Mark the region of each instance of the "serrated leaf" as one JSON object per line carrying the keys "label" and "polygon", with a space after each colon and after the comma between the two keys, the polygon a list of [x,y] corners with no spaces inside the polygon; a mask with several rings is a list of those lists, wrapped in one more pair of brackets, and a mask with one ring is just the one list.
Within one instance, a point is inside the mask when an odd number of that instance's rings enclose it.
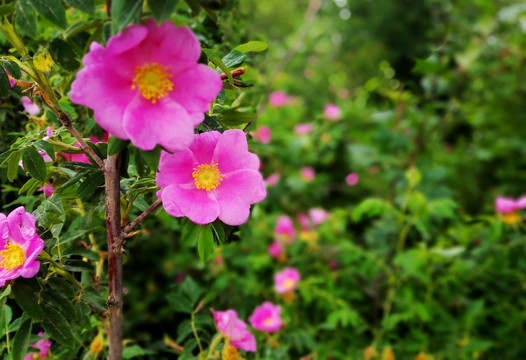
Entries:
{"label": "serrated leaf", "polygon": [[76,196],[81,198],[92,195],[96,190],[100,186],[104,184],[104,174],[101,172],[95,172],[88,176],[82,183],[77,190]]}
{"label": "serrated leaf", "polygon": [[77,316],[76,311],[74,307],[70,301],[64,296],[60,293],[54,290],[48,290],[42,294],[42,299],[48,304],[52,306],[56,309],[62,313],[71,321],[77,321]]}
{"label": "serrated leaf", "polygon": [[257,119],[257,115],[252,113],[246,112],[242,112],[234,110],[226,110],[221,113],[221,117],[219,122],[227,126],[237,126],[248,123]]}
{"label": "serrated leaf", "polygon": [[186,313],[190,314],[192,311],[192,305],[190,299],[189,299],[181,294],[169,294],[168,296],[167,294],[167,299],[170,305],[173,309],[174,311],[179,312]]}
{"label": "serrated leaf", "polygon": [[242,64],[246,58],[245,54],[237,50],[233,50],[228,54],[222,58],[223,63],[229,68],[232,68]]}
{"label": "serrated leaf", "polygon": [[12,61],[5,61],[3,64],[4,67],[11,76],[16,79],[20,79],[21,75],[21,71],[17,63]]}
{"label": "serrated leaf", "polygon": [[6,73],[5,74],[4,68],[0,67],[0,98],[4,98],[9,96],[10,90],[11,88],[9,79]]}
{"label": "serrated leaf", "polygon": [[17,4],[17,10],[15,18],[15,23],[19,31],[33,38],[38,35],[37,31],[37,27],[36,18],[30,0],[19,0]]}
{"label": "serrated leaf", "polygon": [[215,248],[215,244],[211,227],[210,225],[202,227],[199,235],[198,244],[198,253],[203,263],[213,256]]}
{"label": "serrated leaf", "polygon": [[202,291],[197,283],[189,276],[187,276],[181,285],[181,291],[191,300],[192,304],[193,307],[201,295]]}
{"label": "serrated leaf", "polygon": [[262,41],[249,41],[249,42],[239,45],[233,49],[244,53],[251,52],[260,52],[266,50],[268,47],[267,43],[266,43]]}
{"label": "serrated leaf", "polygon": [[108,142],[108,149],[107,151],[109,156],[116,154],[123,150],[129,143],[129,141],[128,140],[124,140],[111,136]]}
{"label": "serrated leaf", "polygon": [[32,319],[27,319],[23,321],[15,335],[13,340],[12,355],[11,360],[23,360],[27,352],[32,326]]}
{"label": "serrated leaf", "polygon": [[59,292],[65,296],[67,298],[72,298],[74,297],[76,292],[75,291],[73,287],[66,281],[58,277],[52,277],[47,280],[47,284],[53,289]]}
{"label": "serrated leaf", "polygon": [[39,140],[35,142],[34,145],[37,149],[44,152],[54,161],[55,159],[55,153],[52,145],[46,141],[42,140]]}
{"label": "serrated leaf", "polygon": [[93,293],[85,293],[81,295],[81,299],[85,301],[96,309],[102,312],[103,312],[107,311],[106,300],[97,294]]}
{"label": "serrated leaf", "polygon": [[33,289],[26,285],[18,282],[13,286],[13,290],[15,297],[17,303],[27,315],[33,319],[38,322],[44,320],[44,314],[42,310],[39,305],[37,297]]}
{"label": "serrated leaf", "polygon": [[68,5],[79,10],[89,14],[94,15],[95,13],[95,1],[93,0],[65,0]]}
{"label": "serrated leaf", "polygon": [[70,45],[63,40],[59,39],[53,39],[49,45],[49,51],[52,57],[53,61],[66,70],[70,71],[74,71],[80,66],[80,62],[76,59],[76,55],[72,49]]}
{"label": "serrated leaf", "polygon": [[75,339],[71,330],[70,324],[63,315],[52,307],[45,304],[41,306],[44,309],[45,317],[42,325],[45,331],[50,335],[52,339],[59,343],[69,347],[73,347],[75,343]]}
{"label": "serrated leaf", "polygon": [[45,163],[43,158],[34,147],[29,146],[24,148],[22,157],[23,163],[25,170],[29,172],[29,175],[36,179],[41,181],[45,181],[46,177],[46,168]]}
{"label": "serrated leaf", "polygon": [[30,0],[30,2],[38,13],[59,27],[63,29],[67,28],[67,23],[65,14],[65,10],[60,0]]}
{"label": "serrated leaf", "polygon": [[168,19],[175,9],[175,8],[179,0],[148,0],[148,5],[151,11],[153,16],[158,24],[163,22]]}

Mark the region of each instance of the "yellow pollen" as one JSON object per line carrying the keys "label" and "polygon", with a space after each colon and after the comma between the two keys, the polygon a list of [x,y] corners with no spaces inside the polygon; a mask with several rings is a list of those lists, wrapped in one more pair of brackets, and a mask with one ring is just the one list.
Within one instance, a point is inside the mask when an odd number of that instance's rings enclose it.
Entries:
{"label": "yellow pollen", "polygon": [[294,281],[290,279],[286,279],[288,280],[285,280],[283,284],[286,289],[289,289],[293,287],[294,285]]}
{"label": "yellow pollen", "polygon": [[509,213],[503,214],[502,217],[503,222],[507,224],[508,225],[514,225],[518,224],[521,220],[520,216],[515,212],[511,212]]}
{"label": "yellow pollen", "polygon": [[12,270],[18,267],[24,263],[25,257],[25,252],[19,245],[9,242],[4,246],[4,250],[0,251],[0,267],[8,271]]}
{"label": "yellow pollen", "polygon": [[272,324],[273,323],[272,318],[268,317],[270,318],[268,318],[264,320],[264,324],[268,326]]}
{"label": "yellow pollen", "polygon": [[132,89],[138,88],[144,98],[151,101],[153,105],[160,99],[166,97],[169,92],[173,90],[173,82],[171,81],[172,75],[168,72],[169,66],[163,66],[156,63],[153,63],[136,68],[133,82]]}
{"label": "yellow pollen", "polygon": [[225,175],[221,174],[218,168],[218,164],[213,161],[209,164],[202,164],[195,168],[192,174],[195,184],[198,189],[203,189],[209,191],[218,187],[222,182]]}

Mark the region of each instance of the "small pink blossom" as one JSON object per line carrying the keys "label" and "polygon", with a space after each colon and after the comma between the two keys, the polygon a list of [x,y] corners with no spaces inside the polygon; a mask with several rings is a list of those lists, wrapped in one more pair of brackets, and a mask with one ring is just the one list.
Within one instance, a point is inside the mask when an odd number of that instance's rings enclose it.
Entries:
{"label": "small pink blossom", "polygon": [[341,111],[340,109],[337,105],[333,104],[329,104],[325,106],[324,110],[324,114],[327,119],[331,121],[339,121],[341,118]]}
{"label": "small pink blossom", "polygon": [[[35,348],[36,348],[40,351],[37,353],[31,353],[27,354],[24,358],[24,360],[40,360],[44,359],[49,356],[49,350],[52,344],[52,342],[48,339],[41,339],[35,343],[28,346]],[[44,333],[40,332],[38,334],[39,337],[43,337]]]}
{"label": "small pink blossom", "polygon": [[261,126],[263,127],[259,127],[256,131],[252,133],[252,135],[256,141],[257,141],[264,144],[268,144],[271,142],[271,138],[272,132],[270,127],[266,126]]}
{"label": "small pink blossom", "polygon": [[49,138],[53,135],[53,131],[51,127],[52,126],[48,126],[46,130],[46,136],[42,138],[44,139],[42,140],[46,141],[50,139]]}
{"label": "small pink blossom", "polygon": [[264,181],[266,185],[271,186],[276,186],[280,179],[280,174],[278,173],[274,173],[270,175],[264,180]]}
{"label": "small pink blossom", "polygon": [[359,181],[359,176],[355,173],[351,173],[347,175],[345,179],[346,183],[350,186],[352,186],[356,185]]}
{"label": "small pink blossom", "polygon": [[[90,164],[91,162],[85,153],[73,154],[66,153],[62,153],[62,154],[67,161],[72,162],[81,162],[85,163]],[[96,144],[100,142],[107,142],[109,137],[108,133],[104,133],[104,135],[102,139],[100,139],[94,136],[89,137],[89,141],[94,144]],[[77,142],[73,145],[80,147],[81,143]]]}
{"label": "small pink blossom", "polygon": [[290,267],[288,267],[277,273],[274,276],[275,291],[279,294],[283,294],[291,292],[295,290],[299,281],[300,281],[301,277],[297,269]]}
{"label": "small pink blossom", "polygon": [[271,256],[275,258],[279,258],[282,253],[283,253],[284,249],[284,247],[280,241],[276,241],[276,239],[268,248],[268,252]]}
{"label": "small pink blossom", "polygon": [[44,241],[40,239],[36,231],[35,220],[33,215],[25,211],[24,207],[19,207],[6,216],[0,213],[0,254],[0,287],[5,285],[6,281],[14,279],[20,276],[26,278],[30,278],[36,275],[40,267],[40,263],[34,259],[42,252],[44,245]]}
{"label": "small pink blossom", "polygon": [[337,260],[333,259],[331,259],[329,265],[331,270],[336,270],[338,268],[338,264]]}
{"label": "small pink blossom", "polygon": [[305,135],[311,133],[313,129],[313,125],[308,123],[302,123],[297,125],[296,125],[294,130],[297,135]]}
{"label": "small pink blossom", "polygon": [[297,219],[300,224],[302,232],[303,231],[308,231],[310,228],[310,219],[308,215],[299,213],[301,214],[298,214]]}
{"label": "small pink blossom", "polygon": [[51,184],[48,184],[44,186],[39,188],[38,190],[42,192],[43,192],[46,197],[51,197],[54,190],[55,190]]}
{"label": "small pink blossom", "polygon": [[219,219],[227,225],[240,225],[248,220],[251,204],[262,201],[266,196],[266,189],[261,175],[258,171],[259,167],[259,158],[254,154],[249,152],[245,134],[241,130],[233,129],[221,133],[215,131],[198,134],[191,146],[183,151],[172,154],[162,151],[157,176],[157,185],[162,189],[156,194],[162,199],[163,205],[167,212],[175,217],[185,216],[197,224],[207,224]]}
{"label": "small pink blossom", "polygon": [[495,207],[496,211],[505,214],[514,212],[522,209],[526,207],[526,195],[517,200],[510,198],[501,197],[497,197],[495,203]]}
{"label": "small pink blossom", "polygon": [[325,210],[320,208],[311,208],[309,211],[309,216],[314,226],[318,226],[325,221],[329,217],[329,213]]}
{"label": "small pink blossom", "polygon": [[289,100],[289,96],[285,93],[281,91],[275,91],[271,93],[269,100],[271,106],[274,107],[282,107],[288,104]]}
{"label": "small pink blossom", "polygon": [[257,330],[270,333],[274,332],[279,331],[282,326],[281,313],[282,308],[278,305],[275,305],[270,302],[266,301],[261,305],[257,307],[249,318],[249,321],[253,328],[257,329]]}
{"label": "small pink blossom", "polygon": [[248,352],[255,352],[257,348],[256,340],[253,334],[248,331],[245,322],[238,318],[236,311],[231,309],[224,311],[217,311],[210,309],[213,315],[217,330],[224,336],[228,338],[231,345],[239,349],[242,349]]}
{"label": "small pink blossom", "polygon": [[32,102],[32,100],[28,97],[26,96],[22,96],[21,98],[22,104],[26,112],[30,115],[37,115],[41,111],[40,107],[36,104]]}
{"label": "small pink blossom", "polygon": [[219,73],[206,65],[197,63],[201,53],[201,47],[198,39],[187,26],[177,27],[169,20],[158,26],[152,18],[144,25],[132,25],[108,40],[106,47],[96,42],[90,44],[90,52],[83,57],[84,68],[78,72],[71,88],[70,97],[73,102],[93,109],[96,122],[109,133],[121,139],[129,139],[134,145],[143,150],[152,150],[158,144],[170,151],[180,151],[186,149],[194,140],[194,128],[204,120],[204,112],[208,111],[211,103],[222,89],[222,83]]}
{"label": "small pink blossom", "polygon": [[301,179],[302,178],[305,182],[309,182],[312,181],[315,177],[315,170],[311,167],[305,167],[300,170]]}
{"label": "small pink blossom", "polygon": [[278,217],[276,221],[276,225],[274,231],[275,237],[280,241],[287,243],[291,243],[295,240],[296,236],[296,231],[293,223],[291,218],[285,215],[283,215]]}

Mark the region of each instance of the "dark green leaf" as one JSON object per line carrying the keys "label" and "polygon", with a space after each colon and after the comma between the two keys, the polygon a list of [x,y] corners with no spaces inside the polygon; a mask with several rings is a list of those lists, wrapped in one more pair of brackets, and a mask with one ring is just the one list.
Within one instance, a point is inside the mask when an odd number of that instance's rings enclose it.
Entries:
{"label": "dark green leaf", "polygon": [[202,261],[206,261],[214,255],[215,244],[210,224],[202,227],[199,235],[198,246],[198,252],[200,257]]}
{"label": "dark green leaf", "polygon": [[26,192],[29,192],[29,190],[39,185],[40,183],[41,182],[33,178],[30,178],[20,189],[18,193],[19,195]]}
{"label": "dark green leaf", "polygon": [[66,0],[66,3],[70,6],[86,13],[94,15],[95,11],[95,1],[93,0]]}
{"label": "dark green leaf", "polygon": [[200,225],[194,223],[188,219],[184,220],[186,221],[184,225],[183,224],[182,237],[181,235],[183,244],[187,245],[188,246],[194,246],[196,245],[201,227]]}
{"label": "dark green leaf", "polygon": [[63,29],[67,28],[67,23],[65,14],[65,10],[60,0],[30,0],[30,2],[38,13],[59,27]]}
{"label": "dark green leaf", "polygon": [[217,116],[210,116],[206,114],[205,115],[205,120],[199,125],[199,129],[203,131],[203,132],[212,131],[218,131],[222,132],[222,128],[221,123],[220,125],[218,121],[219,117]]}
{"label": "dark green leaf", "polygon": [[140,356],[151,355],[156,353],[155,351],[141,348],[140,346],[135,344],[124,348],[123,351],[122,358],[125,359],[131,359]]}
{"label": "dark green leaf", "polygon": [[190,7],[193,16],[197,16],[199,13],[201,9],[201,6],[199,1],[197,0],[185,0],[189,7]]}
{"label": "dark green leaf", "polygon": [[36,18],[30,0],[19,0],[17,6],[17,12],[15,17],[15,21],[18,31],[19,31],[33,38],[38,35],[37,31],[37,27]]}
{"label": "dark green leaf", "polygon": [[249,41],[248,43],[242,44],[238,46],[234,49],[244,53],[251,52],[260,52],[265,50],[269,47],[268,46],[265,42],[259,41]]}
{"label": "dark green leaf", "polygon": [[48,304],[54,307],[63,314],[65,315],[65,317],[71,321],[77,321],[77,315],[74,307],[70,301],[64,296],[61,293],[54,290],[48,290],[42,294],[43,300]]}
{"label": "dark green leaf", "polygon": [[213,10],[221,10],[225,8],[227,6],[228,2],[227,0],[199,0],[200,4],[204,7]]}
{"label": "dark green leaf", "polygon": [[44,314],[38,303],[37,297],[33,289],[26,285],[19,282],[16,282],[12,289],[14,293],[16,302],[25,313],[33,319],[38,322],[44,320]]}
{"label": "dark green leaf", "polygon": [[167,295],[168,303],[169,301],[171,307],[174,311],[179,312],[186,313],[190,314],[193,310],[192,305],[190,299],[187,297],[181,294],[169,294]]}
{"label": "dark green leaf", "polygon": [[68,262],[63,265],[65,269],[69,271],[74,272],[88,271],[93,270],[93,265],[87,262],[80,260],[69,260]]}
{"label": "dark green leaf", "polygon": [[154,18],[159,24],[169,19],[170,16],[173,12],[179,0],[148,0],[148,5],[151,11]]}
{"label": "dark green leaf", "polygon": [[189,276],[187,276],[181,285],[181,290],[191,301],[193,306],[195,304],[199,298],[202,292],[202,291],[197,283]]}
{"label": "dark green leaf", "polygon": [[1,17],[10,15],[11,14],[15,11],[16,7],[16,4],[14,3],[10,4],[0,6],[0,15]]}
{"label": "dark green leaf", "polygon": [[9,79],[7,75],[2,67],[0,67],[0,98],[4,98],[9,96],[10,90],[11,88]]}
{"label": "dark green leaf", "polygon": [[227,126],[237,126],[248,123],[255,120],[257,117],[257,115],[252,113],[246,112],[242,112],[234,110],[226,110],[221,113],[221,118],[219,122]]}
{"label": "dark green leaf", "polygon": [[4,65],[5,70],[14,78],[16,79],[20,79],[21,75],[21,71],[17,63],[12,61],[5,61],[3,65]]}
{"label": "dark green leaf", "polygon": [[43,201],[37,208],[33,213],[40,226],[46,227],[46,228],[53,224],[57,224],[65,222],[64,210],[61,197],[55,193],[53,196]]}
{"label": "dark green leaf", "polygon": [[95,172],[88,176],[82,183],[77,190],[76,195],[77,197],[81,197],[91,196],[95,192],[98,187],[104,184],[104,174],[101,172]]}
{"label": "dark green leaf", "polygon": [[70,299],[74,297],[76,292],[75,291],[73,287],[66,281],[58,277],[53,277],[48,279],[47,284],[53,289],[59,292],[65,296]]}
{"label": "dark green leaf", "polygon": [[[105,158],[97,145],[89,141],[86,141],[87,144],[99,158],[103,159]],[[95,165],[97,164],[94,162],[89,154],[86,154],[87,158]]]}
{"label": "dark green leaf", "polygon": [[76,56],[70,45],[64,41],[60,39],[53,39],[49,45],[49,51],[55,63],[56,63],[64,69],[69,71],[73,71],[77,69],[80,65],[79,61],[76,58]]}
{"label": "dark green leaf", "polygon": [[19,163],[21,152],[22,151],[15,151],[9,156],[8,161],[8,165],[7,176],[9,181],[11,182],[15,179],[17,178],[18,174]]}
{"label": "dark green leaf", "polygon": [[35,142],[34,145],[37,149],[44,152],[54,161],[55,159],[55,153],[52,145],[46,141],[42,140],[39,140]]}
{"label": "dark green leaf", "polygon": [[82,248],[73,247],[69,247],[64,251],[62,253],[62,257],[66,257],[75,255],[79,255],[93,261],[99,261],[100,257],[98,253],[88,249]]}
{"label": "dark green leaf", "polygon": [[228,68],[216,54],[212,51],[208,49],[204,48],[201,50],[203,50],[210,60],[211,61],[217,66],[227,75],[228,80],[232,86],[234,83],[233,77]]}
{"label": "dark green leaf", "polygon": [[44,309],[45,317],[42,325],[46,332],[57,342],[64,345],[69,347],[73,347],[75,343],[75,340],[68,321],[66,319],[61,313],[49,305],[43,304],[42,307]]}
{"label": "dark green leaf", "polygon": [[240,51],[236,50],[232,50],[230,53],[225,56],[222,60],[225,65],[229,68],[237,67],[237,66],[242,64],[246,58],[246,55]]}
{"label": "dark green leaf", "polygon": [[79,302],[76,306],[77,316],[79,325],[83,328],[90,328],[91,326],[89,319],[89,316],[91,311],[90,306],[83,302]]}
{"label": "dark green leaf", "polygon": [[148,151],[141,151],[141,154],[143,158],[147,164],[154,172],[158,172],[158,166],[160,158],[161,147],[157,146],[154,150]]}
{"label": "dark green leaf", "polygon": [[223,223],[219,220],[217,220],[211,224],[212,228],[217,239],[220,244],[223,244],[225,240],[225,232],[223,227]]}
{"label": "dark green leaf", "polygon": [[24,148],[22,157],[23,163],[25,170],[29,172],[30,176],[36,179],[41,181],[45,181],[46,177],[46,168],[45,163],[43,158],[34,147],[29,146]]}
{"label": "dark green leaf", "polygon": [[124,149],[129,143],[129,141],[128,140],[124,140],[111,136],[108,142],[108,156],[110,156],[118,153]]}
{"label": "dark green leaf", "polygon": [[131,23],[139,20],[143,1],[141,0],[112,0],[111,14],[113,22],[112,25],[112,31],[114,34],[118,33],[124,29],[127,25]]}
{"label": "dark green leaf", "polygon": [[94,293],[85,293],[81,295],[81,299],[85,301],[96,309],[102,312],[103,312],[107,311],[106,300],[100,296]]}
{"label": "dark green leaf", "polygon": [[55,190],[54,194],[59,194],[67,188],[67,187],[72,185],[76,183],[86,176],[86,175],[90,172],[86,170],[78,173],[56,189]]}
{"label": "dark green leaf", "polygon": [[11,360],[23,360],[27,352],[32,326],[32,319],[26,319],[21,325],[15,335],[13,342],[12,355]]}

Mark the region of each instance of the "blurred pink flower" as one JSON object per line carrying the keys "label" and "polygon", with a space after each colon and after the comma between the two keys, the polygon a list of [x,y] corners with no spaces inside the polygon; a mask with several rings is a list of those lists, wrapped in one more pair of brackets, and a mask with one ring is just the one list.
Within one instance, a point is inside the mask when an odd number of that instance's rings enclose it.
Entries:
{"label": "blurred pink flower", "polygon": [[44,139],[42,140],[46,141],[50,139],[49,138],[53,135],[53,131],[51,127],[52,126],[48,126],[46,130],[46,136],[42,138]]}
{"label": "blurred pink flower", "polygon": [[338,268],[338,264],[337,260],[331,259],[329,265],[331,270],[336,270]]}
{"label": "blurred pink flower", "polygon": [[297,125],[296,125],[294,130],[297,135],[305,135],[311,133],[313,129],[313,125],[309,123],[302,123]]}
{"label": "blurred pink flower", "polygon": [[319,208],[311,208],[309,211],[310,220],[311,220],[314,226],[317,226],[324,222],[329,216],[329,214],[326,210]]}
{"label": "blurred pink flower", "polygon": [[[81,162],[89,164],[91,163],[89,159],[87,157],[85,153],[73,154],[66,153],[62,153],[62,154],[67,161],[74,162]],[[94,136],[89,137],[89,141],[94,144],[101,142],[107,142],[109,137],[108,133],[104,133],[104,135],[102,139],[100,139]],[[80,147],[81,143],[77,142],[73,145]]]}
{"label": "blurred pink flower", "polygon": [[0,269],[0,286],[4,286],[6,281],[14,279],[20,276],[26,278],[30,278],[36,275],[40,267],[40,263],[34,259],[42,252],[44,245],[44,241],[40,239],[36,231],[35,220],[33,215],[25,211],[24,207],[21,206],[14,210],[7,216],[0,213],[0,250]]}
{"label": "blurred pink flower", "polygon": [[341,118],[341,111],[339,107],[337,105],[333,104],[329,104],[325,106],[324,110],[324,114],[327,119],[333,121],[339,121]]}
{"label": "blurred pink flower", "polygon": [[238,318],[237,312],[231,309],[224,311],[217,311],[210,309],[213,315],[216,327],[220,333],[228,338],[231,345],[239,349],[242,349],[249,352],[255,352],[257,348],[256,340],[253,334],[248,331],[245,322]]}
{"label": "blurred pink flower", "polygon": [[315,177],[315,170],[311,167],[305,167],[300,170],[301,179],[302,178],[305,182],[309,182],[312,181]]}
{"label": "blurred pink flower", "polygon": [[[49,356],[49,350],[52,344],[52,342],[48,339],[41,339],[35,343],[28,346],[35,348],[36,348],[40,351],[37,353],[31,353],[27,354],[24,358],[24,360],[40,360],[44,359]],[[39,337],[43,337],[43,332],[39,332],[38,335]]]}
{"label": "blurred pink flower", "polygon": [[259,167],[259,158],[254,154],[249,152],[246,137],[242,130],[233,129],[226,131],[222,134],[216,131],[207,132],[197,135],[191,146],[183,151],[172,154],[162,151],[159,165],[159,171],[156,178],[157,184],[161,189],[156,195],[162,199],[164,207],[169,214],[175,217],[185,216],[197,224],[207,224],[219,219],[227,225],[240,225],[248,220],[251,204],[262,201],[266,196],[266,189],[261,175],[258,171]]}
{"label": "blurred pink flower", "polygon": [[264,180],[264,181],[266,185],[271,186],[276,186],[280,179],[280,174],[278,173],[274,173],[270,175]]}
{"label": "blurred pink flower", "polygon": [[32,102],[32,101],[29,97],[25,96],[22,96],[21,98],[22,104],[26,112],[30,115],[36,115],[41,111],[40,107],[36,104]]}
{"label": "blurred pink flower", "polygon": [[291,219],[287,215],[282,215],[277,218],[274,233],[277,240],[282,241],[286,243],[292,243],[295,239],[296,235],[296,231],[293,223]]}
{"label": "blurred pink flower", "polygon": [[54,190],[55,190],[52,186],[51,184],[48,184],[44,186],[39,188],[38,190],[43,192],[46,197],[51,197]]}
{"label": "blurred pink flower", "polygon": [[297,285],[301,278],[299,273],[297,269],[290,267],[288,267],[277,273],[274,276],[275,291],[279,294],[289,293],[296,289]]}
{"label": "blurred pink flower", "polygon": [[495,207],[496,211],[505,214],[514,212],[522,209],[526,207],[526,195],[517,200],[511,199],[513,198],[497,197],[495,203]]}
{"label": "blurred pink flower", "polygon": [[289,102],[289,98],[287,94],[281,91],[275,91],[271,93],[269,100],[271,106],[274,107],[280,107],[284,106]]}
{"label": "blurred pink flower", "polygon": [[302,213],[298,214],[297,219],[300,224],[302,232],[303,231],[308,231],[310,228],[310,221],[309,216],[305,215],[307,214],[300,214]]}
{"label": "blurred pink flower", "polygon": [[158,144],[170,151],[180,151],[186,149],[194,140],[194,128],[204,120],[204,112],[208,111],[210,104],[222,89],[222,83],[219,73],[206,65],[197,63],[201,53],[201,47],[198,39],[187,26],[177,27],[169,20],[158,26],[152,18],[144,25],[131,25],[118,34],[111,37],[105,47],[96,42],[91,43],[90,52],[83,57],[84,68],[80,70],[71,86],[70,97],[73,102],[93,109],[96,122],[109,133],[121,139],[130,139],[133,144],[143,150],[152,150]]}
{"label": "blurred pink flower", "polygon": [[355,173],[351,173],[347,175],[345,179],[346,183],[350,186],[352,186],[356,185],[359,181],[359,176]]}
{"label": "blurred pink flower", "polygon": [[253,328],[257,329],[257,330],[270,333],[274,332],[279,331],[282,325],[281,314],[281,308],[279,305],[275,305],[270,302],[266,301],[261,305],[257,307],[249,318],[249,321]]}
{"label": "blurred pink flower", "polygon": [[271,138],[272,132],[270,127],[266,126],[261,126],[263,127],[259,127],[256,131],[252,133],[252,135],[255,141],[265,144],[269,144],[271,142]]}
{"label": "blurred pink flower", "polygon": [[275,258],[279,258],[282,253],[283,253],[284,249],[284,247],[280,241],[275,240],[268,248],[268,251],[271,256]]}

